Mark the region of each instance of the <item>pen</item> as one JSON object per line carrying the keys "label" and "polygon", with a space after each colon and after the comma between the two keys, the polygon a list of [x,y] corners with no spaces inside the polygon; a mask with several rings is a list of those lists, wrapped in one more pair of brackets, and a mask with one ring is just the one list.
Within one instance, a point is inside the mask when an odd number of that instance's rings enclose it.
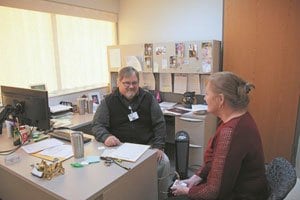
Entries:
{"label": "pen", "polygon": [[126,170],[130,170],[132,168],[126,167],[122,165],[117,161],[113,159],[111,160],[120,167]]}

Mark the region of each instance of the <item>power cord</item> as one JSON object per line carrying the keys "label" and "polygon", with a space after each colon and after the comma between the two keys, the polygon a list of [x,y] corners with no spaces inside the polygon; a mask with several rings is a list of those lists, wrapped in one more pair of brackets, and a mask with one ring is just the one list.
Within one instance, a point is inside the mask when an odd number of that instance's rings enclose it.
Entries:
{"label": "power cord", "polygon": [[19,145],[16,147],[12,149],[6,150],[4,150],[0,151],[0,156],[9,155],[13,153],[19,149],[22,145],[21,143],[20,145]]}

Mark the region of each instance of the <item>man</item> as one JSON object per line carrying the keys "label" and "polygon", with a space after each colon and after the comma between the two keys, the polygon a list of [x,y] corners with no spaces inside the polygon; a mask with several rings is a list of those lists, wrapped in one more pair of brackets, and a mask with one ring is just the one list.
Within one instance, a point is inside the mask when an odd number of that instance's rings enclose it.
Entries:
{"label": "man", "polygon": [[155,98],[148,92],[139,87],[139,75],[136,69],[132,67],[124,67],[119,71],[117,83],[118,87],[115,91],[110,94],[103,99],[95,114],[92,127],[92,130],[97,141],[101,142],[110,147],[120,145],[122,142],[126,142],[151,145],[152,148],[156,150],[156,154],[158,163],[158,178],[164,181],[159,183],[159,188],[158,188],[160,196],[167,191],[170,166],[168,157],[163,152],[165,144],[166,126],[163,114]]}

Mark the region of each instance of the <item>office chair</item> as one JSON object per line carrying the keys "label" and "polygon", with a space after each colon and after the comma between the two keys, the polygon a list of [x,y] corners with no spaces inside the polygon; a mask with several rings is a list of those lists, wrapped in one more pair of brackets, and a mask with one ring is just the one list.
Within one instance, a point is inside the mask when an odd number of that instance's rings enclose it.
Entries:
{"label": "office chair", "polygon": [[289,161],[282,157],[275,157],[270,163],[266,165],[266,174],[267,178],[270,188],[271,191],[268,200],[282,200],[285,198],[295,185],[297,180],[296,172],[294,168]]}

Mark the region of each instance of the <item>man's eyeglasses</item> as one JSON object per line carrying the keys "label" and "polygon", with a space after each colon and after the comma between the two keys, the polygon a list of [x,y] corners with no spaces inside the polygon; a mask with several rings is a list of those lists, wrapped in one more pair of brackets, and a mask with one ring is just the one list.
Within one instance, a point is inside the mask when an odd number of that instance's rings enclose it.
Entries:
{"label": "man's eyeglasses", "polygon": [[125,86],[123,87],[130,87],[130,85],[135,86],[139,85],[138,84],[138,82],[136,81],[132,82],[123,82],[121,83]]}

